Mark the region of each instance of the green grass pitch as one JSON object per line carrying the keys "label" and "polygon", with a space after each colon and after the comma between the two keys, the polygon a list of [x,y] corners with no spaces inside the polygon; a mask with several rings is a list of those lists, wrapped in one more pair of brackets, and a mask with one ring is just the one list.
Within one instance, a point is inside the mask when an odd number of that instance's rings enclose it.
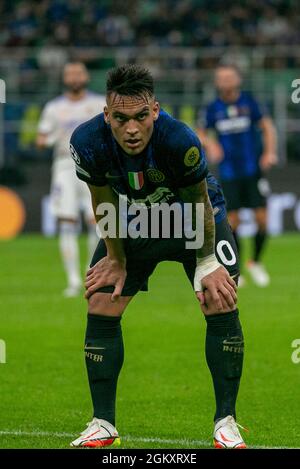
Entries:
{"label": "green grass pitch", "polygon": [[[83,347],[87,307],[84,298],[64,299],[61,294],[65,281],[58,253],[57,239],[44,239],[40,236],[23,236],[16,240],[0,243],[1,275],[0,288],[0,338],[6,341],[7,364],[0,364],[0,448],[68,448],[69,442],[81,432],[91,417],[91,405],[84,364]],[[209,448],[212,444],[214,401],[211,379],[206,365],[204,353],[205,323],[193,293],[180,265],[171,263],[162,263],[151,278],[149,293],[140,293],[129,307],[122,321],[125,344],[125,361],[119,382],[117,405],[117,427],[122,438],[122,448]],[[264,289],[257,288],[248,281],[248,285],[239,291],[239,305],[246,343],[244,370],[238,402],[238,422],[251,430],[243,436],[250,447],[300,447],[299,423],[300,417],[299,393],[300,365],[291,363],[292,341],[300,336],[300,291],[299,287],[300,237],[292,234],[270,240],[265,260],[272,276],[272,285]],[[83,237],[81,243],[82,255],[86,252]]]}

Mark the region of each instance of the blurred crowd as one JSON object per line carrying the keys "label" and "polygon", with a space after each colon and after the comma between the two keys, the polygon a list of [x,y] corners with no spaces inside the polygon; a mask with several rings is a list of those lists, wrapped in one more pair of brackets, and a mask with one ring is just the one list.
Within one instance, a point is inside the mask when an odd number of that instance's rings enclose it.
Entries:
{"label": "blurred crowd", "polygon": [[250,46],[284,44],[291,45],[300,43],[300,0],[252,0],[242,1],[226,0],[226,2],[218,0],[105,0],[1,0],[0,5],[0,46],[46,46],[51,45],[88,47],[93,46],[138,46],[157,45],[161,47],[168,46],[204,46],[208,47],[233,45]]}

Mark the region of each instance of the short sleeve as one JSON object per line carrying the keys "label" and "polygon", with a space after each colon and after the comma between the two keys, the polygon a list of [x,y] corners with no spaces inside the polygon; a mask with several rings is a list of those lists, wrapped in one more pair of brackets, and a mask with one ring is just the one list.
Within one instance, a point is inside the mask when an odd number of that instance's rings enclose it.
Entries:
{"label": "short sleeve", "polygon": [[251,119],[253,122],[257,122],[262,119],[262,118],[265,114],[265,113],[262,109],[262,108],[258,103],[253,97],[250,97],[250,103],[251,115]]}
{"label": "short sleeve", "polygon": [[101,155],[96,154],[95,147],[92,140],[89,135],[88,131],[85,124],[81,124],[73,133],[70,140],[70,152],[75,164],[76,174],[79,179],[91,185],[98,186],[103,186],[107,184],[107,181],[105,176],[106,170],[105,165],[100,165],[96,163],[101,159]]}
{"label": "short sleeve", "polygon": [[184,123],[181,128],[177,129],[173,142],[173,150],[172,169],[175,185],[179,188],[195,184],[203,180],[207,176],[208,170],[206,158],[199,139],[197,135],[188,127]]}

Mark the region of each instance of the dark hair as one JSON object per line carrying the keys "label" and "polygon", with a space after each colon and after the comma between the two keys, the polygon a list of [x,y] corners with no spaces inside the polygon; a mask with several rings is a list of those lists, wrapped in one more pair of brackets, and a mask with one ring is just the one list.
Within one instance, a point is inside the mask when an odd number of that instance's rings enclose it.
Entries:
{"label": "dark hair", "polygon": [[113,93],[123,96],[142,96],[153,97],[154,93],[154,89],[153,78],[150,72],[145,68],[138,65],[127,64],[110,70],[107,77],[106,88],[106,93],[108,97]]}

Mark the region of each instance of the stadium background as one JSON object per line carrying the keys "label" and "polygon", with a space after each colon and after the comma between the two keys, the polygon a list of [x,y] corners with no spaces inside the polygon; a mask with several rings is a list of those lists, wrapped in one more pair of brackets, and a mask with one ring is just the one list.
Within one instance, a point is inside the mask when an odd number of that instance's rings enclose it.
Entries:
{"label": "stadium background", "polygon": [[[3,0],[0,4],[0,77],[6,84],[6,103],[0,103],[0,221],[3,237],[9,237],[3,228],[15,209],[3,188],[9,188],[19,195],[24,205],[25,215],[19,207],[20,228],[24,217],[23,234],[14,240],[1,242],[1,312],[3,320],[0,333],[0,339],[6,340],[11,363],[20,368],[21,392],[27,394],[27,382],[32,396],[21,397],[22,405],[16,405],[17,395],[11,390],[20,384],[14,369],[0,365],[0,372],[5,374],[2,403],[5,407],[1,422],[3,447],[39,446],[50,447],[65,446],[64,436],[52,439],[50,431],[56,431],[59,417],[46,423],[49,434],[43,443],[38,443],[30,434],[34,426],[26,425],[26,414],[33,412],[39,429],[43,429],[44,406],[57,404],[55,393],[65,382],[55,381],[56,373],[62,372],[61,365],[52,362],[56,349],[60,357],[66,352],[62,344],[69,346],[69,378],[77,372],[79,377],[75,382],[70,381],[63,392],[72,394],[72,385],[82,387],[85,379],[80,348],[83,334],[82,312],[85,306],[82,300],[68,302],[59,296],[63,281],[55,238],[47,240],[39,234],[54,235],[55,229],[46,210],[50,179],[51,152],[38,152],[35,147],[36,127],[42,107],[48,100],[61,93],[61,70],[66,61],[76,59],[86,62],[91,75],[91,89],[104,93],[106,72],[111,67],[125,63],[142,63],[150,69],[155,79],[157,96],[163,107],[194,128],[204,105],[213,97],[212,71],[220,59],[236,63],[243,72],[245,88],[251,91],[268,110],[275,121],[279,139],[279,166],[268,174],[273,192],[269,200],[270,214],[269,226],[272,234],[279,235],[285,232],[296,232],[273,238],[267,260],[274,280],[271,288],[257,292],[252,286],[241,292],[241,303],[244,308],[249,337],[257,340],[249,355],[250,370],[245,374],[250,380],[249,390],[242,389],[242,396],[251,400],[260,417],[253,419],[252,425],[262,428],[261,438],[253,437],[253,445],[297,445],[299,435],[292,424],[288,438],[282,439],[285,422],[283,414],[275,414],[282,428],[272,440],[268,433],[274,416],[271,403],[282,402],[287,416],[294,417],[300,412],[294,405],[293,386],[299,385],[299,369],[291,361],[291,341],[299,335],[299,284],[296,258],[299,254],[300,206],[300,105],[292,102],[292,81],[300,76],[300,5],[297,0],[249,1],[187,0],[136,0],[120,1],[68,0],[13,1]],[[138,298],[136,308],[144,308],[157,325],[167,328],[168,314],[159,309],[175,308],[189,298],[171,267],[161,267],[152,287],[158,298],[153,306],[149,295],[145,304]],[[146,375],[145,387],[157,386],[157,392],[147,404],[133,400],[129,392],[123,394],[128,402],[136,405],[139,412],[158,412],[154,405],[155,399],[162,404],[160,379],[172,382],[172,368],[177,374],[175,359],[163,360],[164,372]],[[83,397],[85,409],[68,414],[68,401],[63,397],[67,410],[60,412],[70,432],[79,430],[89,406],[86,387],[74,399],[78,407]],[[144,327],[150,327],[145,314],[136,328],[133,321],[128,319],[129,350],[135,333],[141,352],[147,354],[147,339],[143,338]],[[189,385],[169,398],[175,406],[185,393],[186,400],[176,407],[179,422],[185,418],[184,403],[193,397]],[[163,299],[169,276],[174,278],[179,292],[169,303]],[[28,352],[29,343],[41,345],[39,334],[46,326],[47,341],[41,357],[37,351]],[[58,334],[70,320],[70,303],[77,320],[62,339]],[[243,234],[249,235],[254,228],[247,210],[244,214]],[[41,383],[37,369],[43,373],[42,362],[48,367],[49,376]],[[203,447],[208,437],[196,433],[193,438]],[[185,342],[181,353],[188,355],[197,353]],[[25,431],[21,443],[13,432],[21,427]],[[126,445],[145,445],[150,444],[129,438]],[[177,316],[172,309],[178,328],[183,326],[180,310]],[[130,431],[137,434],[132,417],[128,414]],[[70,351],[75,345],[78,363],[74,364]],[[173,444],[166,430],[164,446]],[[160,410],[159,419],[169,416],[169,411]],[[148,366],[145,358],[139,364],[139,371]],[[172,348],[179,337],[173,329]],[[194,333],[192,323],[186,336],[192,338]],[[203,395],[202,405],[214,405]],[[264,383],[269,380],[275,386],[264,389]],[[151,436],[152,429],[143,422],[145,431]],[[152,351],[155,359],[161,361],[158,351]],[[263,409],[264,399],[270,399],[267,409]],[[51,379],[55,387],[47,395]],[[16,410],[12,419],[9,410],[15,406]],[[287,291],[284,299],[280,294],[282,287]],[[166,353],[169,345],[165,344],[160,353]],[[143,394],[143,386],[139,383],[136,389]],[[155,333],[149,328],[152,344]],[[191,304],[186,314],[194,314]],[[121,403],[121,416],[127,415]],[[154,346],[159,350],[161,344],[154,341]],[[250,377],[259,370],[255,381]],[[279,391],[285,380],[287,388]],[[170,422],[178,425],[174,415]],[[40,314],[47,315],[43,323]],[[196,405],[190,407],[196,415]],[[130,324],[134,332],[129,336]],[[134,392],[132,383],[128,388]],[[152,445],[161,445],[153,440]]]}

